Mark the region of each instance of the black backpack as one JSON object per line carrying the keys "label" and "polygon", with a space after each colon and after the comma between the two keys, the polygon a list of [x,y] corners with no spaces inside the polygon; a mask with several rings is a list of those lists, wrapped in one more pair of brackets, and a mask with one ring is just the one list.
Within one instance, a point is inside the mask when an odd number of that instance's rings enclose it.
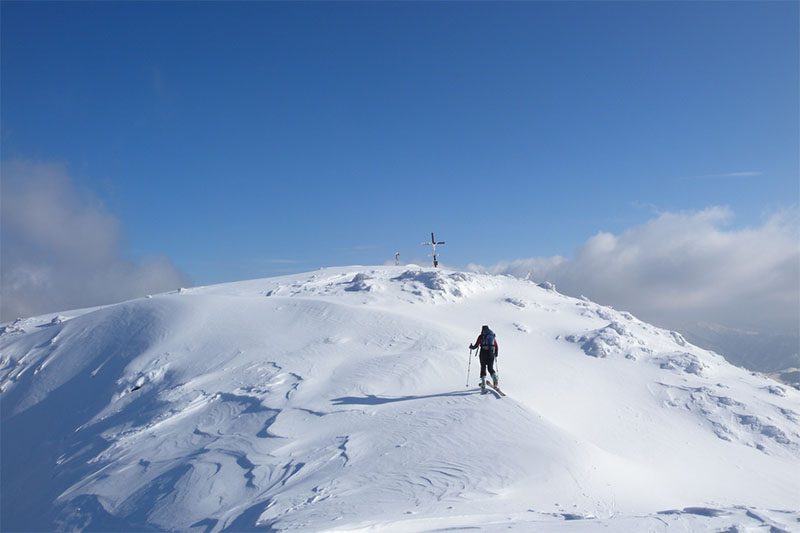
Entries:
{"label": "black backpack", "polygon": [[493,331],[487,328],[482,334],[481,341],[481,351],[485,350],[490,352],[494,355],[495,347],[495,335]]}

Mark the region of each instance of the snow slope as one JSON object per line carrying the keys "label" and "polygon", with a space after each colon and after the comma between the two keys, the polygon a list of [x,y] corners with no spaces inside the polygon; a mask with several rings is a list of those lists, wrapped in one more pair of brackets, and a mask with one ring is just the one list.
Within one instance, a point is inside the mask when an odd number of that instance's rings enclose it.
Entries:
{"label": "snow slope", "polygon": [[[561,295],[552,288],[513,278],[409,267],[335,267],[305,274],[177,291],[111,306],[22,320],[4,326],[0,338],[2,530],[349,531],[427,531],[447,528],[527,531],[709,529],[800,530],[800,392],[728,364],[721,357],[688,344],[680,335],[650,326],[627,313]],[[501,385],[508,397],[478,393],[478,359],[469,362],[468,348],[485,322],[498,334]]]}

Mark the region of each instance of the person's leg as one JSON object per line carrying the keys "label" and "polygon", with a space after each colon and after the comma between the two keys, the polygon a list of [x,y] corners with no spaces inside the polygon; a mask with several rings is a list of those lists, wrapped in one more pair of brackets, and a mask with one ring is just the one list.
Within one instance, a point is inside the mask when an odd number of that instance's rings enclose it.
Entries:
{"label": "person's leg", "polygon": [[480,356],[481,371],[480,375],[481,381],[481,387],[485,389],[485,379],[487,371],[487,366],[491,367],[491,358],[486,356],[488,355],[481,351]]}
{"label": "person's leg", "polygon": [[490,357],[487,363],[488,371],[489,373],[492,378],[494,387],[497,387],[498,383],[498,377],[494,369],[494,357]]}

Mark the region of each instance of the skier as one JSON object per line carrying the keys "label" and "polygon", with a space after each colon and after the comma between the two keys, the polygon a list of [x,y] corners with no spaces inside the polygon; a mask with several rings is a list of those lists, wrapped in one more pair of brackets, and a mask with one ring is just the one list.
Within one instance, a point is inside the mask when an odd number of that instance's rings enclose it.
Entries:
{"label": "skier", "polygon": [[480,347],[480,355],[481,371],[480,376],[481,380],[480,385],[483,393],[486,391],[486,379],[487,368],[493,380],[493,385],[496,389],[498,385],[498,376],[494,369],[494,361],[498,354],[499,350],[495,335],[488,325],[483,325],[482,330],[475,343],[470,345],[470,351]]}

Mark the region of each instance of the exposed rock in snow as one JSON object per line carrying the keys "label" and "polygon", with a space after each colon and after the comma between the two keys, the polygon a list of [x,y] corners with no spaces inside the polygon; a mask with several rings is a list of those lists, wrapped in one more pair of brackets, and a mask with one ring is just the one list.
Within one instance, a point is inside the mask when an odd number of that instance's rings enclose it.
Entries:
{"label": "exposed rock in snow", "polygon": [[702,375],[703,371],[707,366],[702,363],[696,355],[688,352],[678,352],[674,353],[669,353],[660,355],[653,359],[659,363],[661,369],[677,370],[696,375]]}
{"label": "exposed rock in snow", "polygon": [[549,281],[545,281],[538,284],[539,287],[546,290],[555,292],[557,290],[555,285]]}
{"label": "exposed rock in snow", "polygon": [[345,288],[346,291],[351,291],[355,292],[360,291],[370,291],[372,286],[367,282],[373,278],[366,273],[360,272],[354,276],[351,282],[349,287]]}
{"label": "exposed rock in snow", "polygon": [[[602,328],[583,335],[570,335],[566,337],[567,341],[579,344],[584,353],[592,357],[603,358],[614,355],[622,355],[629,359],[634,359],[641,354],[651,354],[652,350],[646,346],[645,341],[632,334],[621,322],[612,322]],[[605,318],[609,314],[603,314]]]}
{"label": "exposed rock in snow", "polygon": [[4,335],[18,333],[25,333],[24,325],[25,325],[27,319],[18,318],[13,322],[4,326],[5,327],[0,328],[0,335]]}
{"label": "exposed rock in snow", "polygon": [[517,298],[511,297],[505,299],[506,302],[519,308],[523,309],[527,306],[526,302],[523,301]]}

